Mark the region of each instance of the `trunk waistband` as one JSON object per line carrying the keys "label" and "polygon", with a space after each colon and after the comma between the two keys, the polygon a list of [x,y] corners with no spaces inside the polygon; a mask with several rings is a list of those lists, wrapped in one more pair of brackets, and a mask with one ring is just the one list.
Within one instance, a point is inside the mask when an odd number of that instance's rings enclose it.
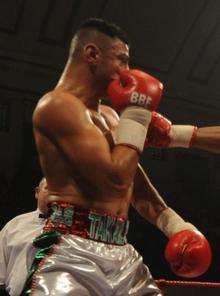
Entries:
{"label": "trunk waistband", "polygon": [[77,235],[84,238],[93,240],[109,244],[121,245],[125,245],[127,242],[127,235],[129,227],[129,220],[119,217],[111,215],[107,213],[99,213],[94,210],[81,208],[70,203],[62,202],[53,202],[49,204],[49,213],[45,225],[43,229],[46,232],[55,230],[60,232],[63,234],[72,234]]}

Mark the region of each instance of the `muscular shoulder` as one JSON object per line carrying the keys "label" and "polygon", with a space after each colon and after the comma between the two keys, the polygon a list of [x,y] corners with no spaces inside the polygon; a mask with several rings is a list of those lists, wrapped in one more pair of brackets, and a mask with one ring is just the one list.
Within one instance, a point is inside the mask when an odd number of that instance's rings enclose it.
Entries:
{"label": "muscular shoulder", "polygon": [[56,128],[63,126],[64,128],[66,123],[73,124],[77,122],[77,118],[85,114],[86,108],[84,104],[76,97],[68,93],[60,91],[55,90],[49,93],[48,93],[41,98],[38,103],[35,109],[33,116],[33,121],[34,127],[44,130],[51,129],[56,130]]}
{"label": "muscular shoulder", "polygon": [[36,118],[41,115],[42,116],[46,115],[49,116],[54,115],[54,112],[63,113],[61,112],[70,110],[74,112],[80,108],[83,108],[83,104],[74,96],[68,93],[54,90],[54,91],[48,93],[43,96],[39,101],[35,109],[34,114],[34,118]]}

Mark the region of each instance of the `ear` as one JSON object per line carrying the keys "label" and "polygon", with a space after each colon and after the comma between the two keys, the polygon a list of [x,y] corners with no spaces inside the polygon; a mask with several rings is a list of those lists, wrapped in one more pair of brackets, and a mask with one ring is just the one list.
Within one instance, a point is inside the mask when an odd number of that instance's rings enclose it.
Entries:
{"label": "ear", "polygon": [[85,45],[84,50],[84,57],[88,63],[93,65],[97,65],[99,61],[101,58],[101,52],[99,48],[93,43],[88,43],[90,44]]}

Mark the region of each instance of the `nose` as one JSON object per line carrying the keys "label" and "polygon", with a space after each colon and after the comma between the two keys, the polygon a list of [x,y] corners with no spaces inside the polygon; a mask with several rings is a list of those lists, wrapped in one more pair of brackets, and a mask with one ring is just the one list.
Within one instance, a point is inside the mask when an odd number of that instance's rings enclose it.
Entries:
{"label": "nose", "polygon": [[127,64],[123,64],[120,68],[119,72],[120,70],[120,72],[124,70],[129,70],[129,65]]}

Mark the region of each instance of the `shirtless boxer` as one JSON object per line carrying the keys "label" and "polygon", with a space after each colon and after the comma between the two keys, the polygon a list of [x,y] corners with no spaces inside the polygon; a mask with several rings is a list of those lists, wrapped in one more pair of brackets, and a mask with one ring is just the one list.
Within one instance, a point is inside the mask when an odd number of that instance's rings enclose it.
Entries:
{"label": "shirtless boxer", "polygon": [[[161,99],[162,87],[160,82],[146,73],[139,72],[132,76],[124,70],[128,70],[129,50],[126,39],[120,29],[101,20],[89,20],[79,29],[73,39],[70,51],[69,59],[57,87],[40,100],[33,115],[34,132],[41,165],[48,183],[49,216],[44,228],[44,234],[35,240],[35,244],[39,249],[24,289],[23,294],[42,295],[110,295],[161,295],[160,291],[154,282],[148,268],[143,264],[141,256],[136,252],[132,246],[126,243],[126,235],[128,228],[127,214],[130,204],[135,200],[133,197],[134,179],[136,175],[139,157],[143,150],[149,124],[151,120],[151,111],[155,109]],[[109,132],[109,127],[104,117],[99,114],[99,98],[106,95],[107,87],[112,80],[123,76],[124,81],[130,86],[126,96],[124,91],[121,98],[122,112],[116,132],[115,146]],[[164,221],[171,216],[182,221],[177,214],[172,213],[161,201],[159,207],[163,209],[165,214],[156,215],[156,222],[159,228],[165,232]],[[131,92],[134,91],[139,94],[142,88],[147,99],[151,95],[151,102],[147,101],[144,107],[134,104],[130,107]],[[110,99],[117,105],[114,95]],[[141,179],[144,174],[140,171]],[[138,204],[137,199],[133,204]]]}

